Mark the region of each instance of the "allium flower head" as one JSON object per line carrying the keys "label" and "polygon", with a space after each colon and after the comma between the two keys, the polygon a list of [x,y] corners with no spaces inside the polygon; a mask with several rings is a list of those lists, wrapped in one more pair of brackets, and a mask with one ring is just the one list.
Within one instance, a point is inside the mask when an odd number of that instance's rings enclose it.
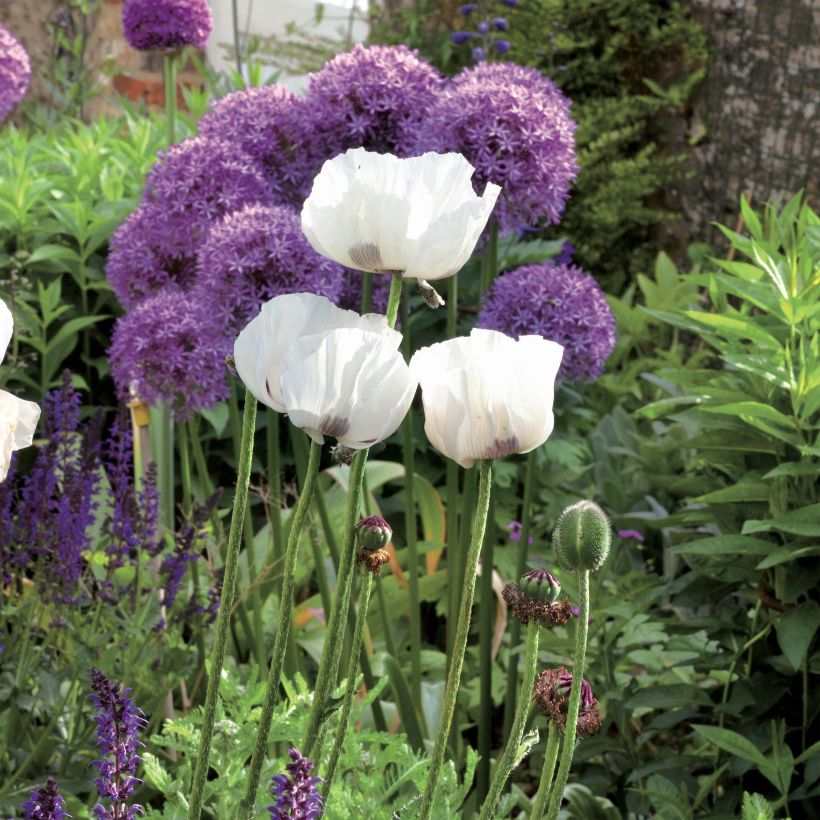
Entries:
{"label": "allium flower head", "polygon": [[111,240],[105,269],[107,278],[122,305],[127,309],[171,283],[187,291],[193,284],[196,272],[194,256],[188,255],[169,255],[158,246],[158,241],[167,248],[171,243],[163,240],[165,214],[155,206],[143,204],[130,214],[113,235]]}
{"label": "allium flower head", "polygon": [[209,112],[199,121],[199,134],[203,137],[225,141],[235,146],[257,162],[264,174],[276,203],[300,207],[309,193],[312,180],[327,155],[327,150],[317,140],[308,105],[304,98],[298,97],[280,84],[252,87],[234,92],[216,101]]}
{"label": "allium flower head", "polygon": [[547,262],[523,266],[505,273],[496,279],[485,297],[484,305],[477,322],[478,327],[497,330],[516,338],[522,335],[540,335],[564,345],[565,353],[559,377],[574,382],[593,380],[603,371],[605,362],[615,346],[616,336],[615,320],[604,294],[594,278],[578,267]]}
{"label": "allium flower head", "polygon": [[571,117],[569,100],[546,78],[537,71],[506,63],[486,64],[482,63],[459,74],[429,108],[416,134],[413,146],[415,154],[427,151],[455,151],[464,155],[476,169],[474,184],[479,191],[488,181],[502,186],[496,217],[503,229],[516,229],[519,224],[538,225],[558,223],[564,209],[570,186],[578,171],[574,138],[575,124]]}
{"label": "allium flower head", "polygon": [[70,817],[65,811],[65,802],[59,792],[58,785],[52,777],[48,777],[43,785],[37,786],[31,793],[27,801],[23,803],[22,807],[25,812],[25,820],[63,820]]}
{"label": "allium flower head", "polygon": [[322,778],[312,775],[314,765],[311,760],[304,756],[296,748],[290,748],[289,753],[292,762],[286,765],[286,772],[272,777],[271,793],[276,799],[276,803],[268,807],[271,820],[284,820],[288,818],[297,818],[301,820],[312,820],[323,815],[325,798],[319,790],[319,784],[323,782]]}
{"label": "allium flower head", "polygon": [[318,72],[311,76],[307,101],[312,110],[316,128],[327,150],[326,157],[331,157],[352,147],[364,147],[370,150],[407,156],[413,134],[428,107],[433,104],[443,80],[437,70],[404,45],[365,47],[358,43],[350,52],[337,55]]}
{"label": "allium flower head", "polygon": [[30,61],[26,50],[16,38],[0,23],[0,123],[4,120],[10,112],[26,94],[29,84],[31,73]]}
{"label": "allium flower head", "polygon": [[177,50],[189,45],[200,49],[204,48],[213,27],[213,20],[207,0],[125,0],[122,13],[123,30],[126,39],[133,48],[140,51],[168,51]]}
{"label": "allium flower head", "polygon": [[199,137],[186,140],[164,152],[147,176],[142,203],[150,204],[152,211],[163,216],[158,222],[148,221],[144,224],[155,247],[162,253],[172,257],[193,256],[213,223],[227,214],[249,204],[273,204],[273,199],[260,167],[247,154],[228,142]]}
{"label": "allium flower head", "polygon": [[122,397],[129,397],[133,392],[148,404],[161,400],[167,402],[178,420],[188,418],[192,413],[211,406],[227,396],[227,385],[224,375],[224,357],[231,347],[219,328],[211,322],[207,307],[191,296],[173,287],[167,287],[140,303],[116,323],[109,352],[112,374]]}
{"label": "allium flower head", "polygon": [[302,232],[298,212],[288,206],[267,206],[251,205],[230,214],[213,226],[198,255],[197,293],[210,305],[211,321],[221,326],[229,336],[234,336],[257,314],[262,304],[275,296],[287,293],[309,292],[326,297],[336,304],[340,301],[345,283],[345,272],[341,265],[318,254],[310,245]]}
{"label": "allium flower head", "polygon": [[[534,685],[533,698],[541,713],[555,723],[559,728],[564,729],[566,725],[568,704],[572,681],[572,676],[565,667],[547,669],[539,674]],[[577,727],[578,734],[591,735],[600,731],[601,725],[600,713],[597,701],[594,697],[589,683],[584,679],[581,686],[581,699]]]}
{"label": "allium flower head", "polygon": [[133,820],[143,809],[138,805],[129,805],[136,785],[142,781],[134,774],[142,758],[136,753],[141,744],[137,734],[147,723],[142,713],[129,696],[130,690],[112,681],[102,671],[91,668],[91,700],[96,709],[95,720],[97,724],[97,745],[102,758],[93,762],[98,771],[96,784],[101,800],[111,801],[111,808],[98,804],[91,810],[99,820]]}

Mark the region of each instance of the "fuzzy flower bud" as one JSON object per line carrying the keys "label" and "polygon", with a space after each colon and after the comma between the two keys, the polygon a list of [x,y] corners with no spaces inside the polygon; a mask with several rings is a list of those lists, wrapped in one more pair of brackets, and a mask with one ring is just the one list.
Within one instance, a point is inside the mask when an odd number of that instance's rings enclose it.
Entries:
{"label": "fuzzy flower bud", "polygon": [[359,521],[356,526],[358,535],[359,544],[362,549],[370,551],[374,551],[385,548],[392,538],[392,529],[388,523],[382,518],[378,516],[367,516]]}
{"label": "fuzzy flower bud", "polygon": [[[568,704],[572,681],[572,676],[566,668],[546,669],[538,675],[533,692],[533,698],[540,712],[562,729],[566,727]],[[589,684],[584,678],[581,688],[581,700],[577,725],[577,730],[580,735],[591,735],[597,733],[601,727],[600,711]]]}
{"label": "fuzzy flower bud", "polygon": [[607,558],[611,543],[611,527],[607,516],[597,504],[588,500],[583,500],[564,509],[559,518],[553,534],[553,546],[558,562],[569,569],[595,571],[601,567]]}

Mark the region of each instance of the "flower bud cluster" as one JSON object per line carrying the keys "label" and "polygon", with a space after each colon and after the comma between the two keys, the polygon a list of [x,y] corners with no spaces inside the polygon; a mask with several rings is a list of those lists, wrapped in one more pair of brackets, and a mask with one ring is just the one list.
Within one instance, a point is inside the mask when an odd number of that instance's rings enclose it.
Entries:
{"label": "flower bud cluster", "polygon": [[[505,32],[509,30],[509,21],[503,16],[492,16],[491,3],[485,0],[482,2],[471,2],[462,4],[459,8],[459,13],[466,18],[479,18],[474,30],[461,30],[454,32],[451,36],[452,42],[457,45],[468,43],[472,44],[472,60],[477,63],[483,61],[492,50],[498,54],[506,54],[511,48],[509,40],[503,37],[496,36],[498,32]],[[510,7],[516,7],[519,0],[496,0],[503,5]]]}
{"label": "flower bud cluster", "polygon": [[504,588],[502,595],[515,617],[525,625],[532,621],[544,626],[565,624],[573,613],[566,595],[562,600],[558,600],[561,590],[560,584],[553,574],[545,569],[537,569],[525,573],[517,584],[511,583]]}
{"label": "flower bud cluster", "polygon": [[[572,674],[564,667],[545,670],[539,674],[534,685],[533,698],[540,712],[562,729],[566,727],[569,696],[572,684]],[[583,679],[581,689],[581,700],[577,725],[577,731],[583,735],[592,735],[600,731],[601,721],[598,703],[594,697],[589,682]]]}

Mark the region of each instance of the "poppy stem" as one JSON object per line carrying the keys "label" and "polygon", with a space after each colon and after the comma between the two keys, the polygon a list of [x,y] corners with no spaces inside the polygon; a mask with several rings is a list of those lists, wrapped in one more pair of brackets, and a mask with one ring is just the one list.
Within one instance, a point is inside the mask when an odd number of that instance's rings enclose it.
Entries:
{"label": "poppy stem", "polygon": [[551,791],[554,772],[559,750],[560,738],[559,729],[554,722],[550,720],[549,724],[547,745],[545,753],[545,757],[540,779],[539,786],[530,815],[530,820],[541,820],[545,810]]}
{"label": "poppy stem", "polygon": [[438,779],[443,767],[447,743],[454,715],[470,624],[476,581],[478,560],[486,527],[491,489],[492,460],[480,460],[479,464],[479,488],[471,539],[466,561],[464,588],[459,610],[459,617],[454,638],[453,653],[445,690],[440,720],[437,730],[419,820],[429,820],[432,814]]}
{"label": "poppy stem", "polygon": [[189,820],[199,820],[202,808],[203,795],[214,728],[216,708],[229,628],[230,619],[235,596],[239,553],[247,504],[256,416],[256,398],[246,390],[239,461],[223,583],[214,642],[211,652],[211,667],[205,702],[199,749],[194,770],[188,816]]}

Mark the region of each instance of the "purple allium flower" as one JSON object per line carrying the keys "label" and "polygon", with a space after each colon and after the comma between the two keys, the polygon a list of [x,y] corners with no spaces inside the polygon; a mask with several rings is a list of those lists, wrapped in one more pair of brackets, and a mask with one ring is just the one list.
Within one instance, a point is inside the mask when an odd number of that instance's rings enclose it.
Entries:
{"label": "purple allium flower", "polygon": [[513,230],[521,223],[532,225],[557,223],[563,211],[571,184],[578,172],[574,138],[575,124],[570,115],[570,103],[552,82],[537,71],[508,63],[481,63],[458,74],[428,110],[414,141],[415,154],[430,150],[460,152],[475,166],[474,185],[480,192],[490,180],[502,186],[495,214],[502,228]]}
{"label": "purple allium flower", "polygon": [[136,752],[141,745],[137,734],[147,723],[142,713],[129,696],[131,689],[122,689],[121,684],[113,682],[101,671],[91,668],[91,686],[93,693],[89,696],[96,709],[97,745],[102,758],[93,762],[99,772],[95,782],[101,799],[112,802],[110,809],[98,804],[91,810],[98,820],[133,820],[143,809],[138,805],[128,805],[137,784],[143,781],[133,775],[142,759]]}
{"label": "purple allium flower", "polygon": [[150,206],[151,218],[146,217],[142,225],[147,237],[160,254],[174,258],[194,255],[213,223],[227,214],[249,204],[273,205],[273,199],[261,169],[247,154],[228,142],[200,137],[183,141],[164,152],[147,176],[142,203]]}
{"label": "purple allium flower", "polygon": [[228,215],[213,226],[198,256],[197,295],[209,308],[209,321],[220,326],[227,335],[234,336],[257,314],[262,304],[271,298],[286,293],[309,292],[324,296],[336,304],[341,298],[345,282],[344,267],[318,254],[311,246],[302,232],[299,212],[287,206],[268,207],[253,205]]}
{"label": "purple allium flower", "polygon": [[207,0],[125,0],[122,12],[123,31],[126,39],[133,48],[140,51],[166,51],[177,50],[189,45],[203,49],[213,28],[213,20]]}
{"label": "purple allium flower", "polygon": [[292,93],[284,85],[276,84],[260,87],[253,87],[234,92],[216,101],[209,112],[199,121],[199,132],[202,137],[221,140],[236,146],[258,163],[265,176],[276,204],[285,204],[300,208],[310,192],[313,179],[326,156],[326,150],[317,142],[306,102]]}
{"label": "purple allium flower", "polygon": [[[509,532],[509,540],[513,542],[517,542],[521,541],[522,525],[519,521],[511,521],[506,526],[506,528]],[[528,538],[528,544],[531,545],[534,543],[534,538],[530,535]]]}
{"label": "purple allium flower", "polygon": [[605,362],[615,346],[616,336],[615,320],[603,292],[593,277],[578,267],[547,262],[523,266],[505,273],[496,279],[487,295],[476,327],[497,330],[516,338],[522,335],[539,335],[563,345],[565,349],[559,376],[573,382],[594,380],[603,370]]}
{"label": "purple allium flower", "polygon": [[325,799],[317,787],[323,781],[319,776],[310,776],[314,769],[314,764],[296,749],[291,747],[289,754],[292,762],[286,765],[287,774],[283,773],[272,777],[271,793],[276,799],[276,803],[268,807],[271,820],[285,820],[285,818],[299,818],[299,820],[312,820],[323,815]]}
{"label": "purple allium flower", "polygon": [[36,787],[31,793],[27,801],[21,805],[25,813],[25,820],[62,820],[71,816],[65,812],[65,802],[60,794],[56,781],[48,776],[44,784]]}
{"label": "purple allium flower", "polygon": [[354,147],[364,147],[372,151],[393,153],[399,156],[409,156],[409,147],[415,131],[425,112],[434,102],[443,81],[437,70],[404,45],[365,47],[358,43],[352,51],[337,55],[318,72],[311,75],[307,102],[311,109],[317,136],[325,147],[327,159]]}
{"label": "purple allium flower", "polygon": [[628,530],[621,530],[617,531],[618,537],[624,539],[629,539],[634,540],[640,543],[643,543],[645,539],[643,534],[636,530]]}
{"label": "purple allium flower", "polygon": [[138,305],[116,323],[109,352],[112,375],[122,397],[128,397],[134,392],[140,399],[149,404],[160,400],[168,403],[177,419],[186,419],[194,412],[211,406],[227,396],[228,389],[224,374],[224,358],[231,344],[209,317],[210,306],[173,287],[167,287]]}
{"label": "purple allium flower", "polygon": [[195,278],[195,258],[191,255],[169,255],[158,248],[157,237],[163,229],[165,215],[154,206],[143,204],[129,215],[112,237],[106,264],[106,276],[122,305],[127,309],[169,284],[175,284],[186,291],[192,286]]}
{"label": "purple allium flower", "polygon": [[31,73],[30,61],[25,49],[12,33],[0,23],[0,122],[2,122],[26,94],[29,84]]}

